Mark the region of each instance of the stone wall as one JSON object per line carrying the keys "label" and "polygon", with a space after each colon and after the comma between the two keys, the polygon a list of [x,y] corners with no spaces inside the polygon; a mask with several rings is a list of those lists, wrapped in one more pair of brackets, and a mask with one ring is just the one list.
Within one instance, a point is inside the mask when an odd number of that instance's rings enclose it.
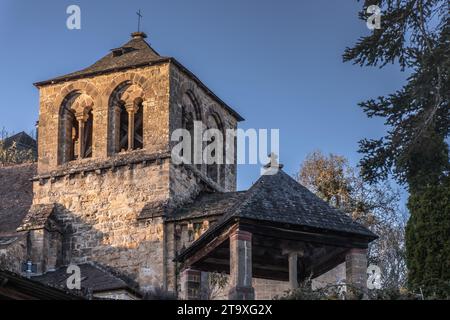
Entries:
{"label": "stone wall", "polygon": [[64,176],[57,179],[50,179],[34,182],[34,204],[56,203],[56,218],[63,227],[64,235],[64,264],[71,263],[81,264],[91,261],[114,268],[139,283],[144,290],[164,286],[163,235],[163,223],[162,218],[139,220],[140,214],[150,203],[155,210],[162,204],[167,203],[169,196],[169,161],[164,159],[161,163],[139,164]]}
{"label": "stone wall", "polygon": [[312,280],[312,287],[313,289],[317,289],[322,288],[330,284],[336,284],[340,283],[345,282],[346,278],[346,263],[344,262],[332,269],[318,277]]}
{"label": "stone wall", "polygon": [[12,239],[14,241],[5,245],[0,245],[0,269],[4,269],[20,274],[22,271],[22,263],[26,262],[27,256],[27,240],[25,236],[21,235],[16,238]]}
{"label": "stone wall", "polygon": [[183,165],[171,165],[170,170],[170,194],[171,206],[176,207],[180,206],[184,204],[192,202],[195,198],[205,187],[205,183],[202,183],[201,178],[195,174],[192,170],[190,170]]}
{"label": "stone wall", "polygon": [[[171,108],[170,119],[171,132],[176,129],[182,127],[181,118],[182,120],[182,107],[186,105],[186,100],[191,101],[193,110],[197,112],[200,120],[208,127],[208,117],[212,114],[216,115],[220,120],[223,131],[237,128],[237,118],[233,115],[216,100],[202,88],[190,77],[182,70],[172,63],[170,70],[170,104]],[[237,166],[234,164],[229,164],[224,166],[219,170],[223,170],[223,179],[218,183],[227,191],[236,191],[236,172]],[[202,165],[201,170],[206,176],[207,172],[206,165]],[[234,157],[234,163],[236,163],[237,156],[235,152]],[[185,98],[187,93],[189,94],[189,99]],[[226,140],[226,133],[224,137]]]}
{"label": "stone wall", "polygon": [[[236,165],[221,166],[222,177],[216,185],[208,180],[206,165],[198,166],[198,174],[186,167],[172,164],[170,159],[171,133],[182,126],[182,108],[187,93],[196,102],[201,120],[206,121],[213,113],[219,120],[223,130],[237,128],[237,117],[187,72],[170,62],[121,72],[99,75],[40,87],[38,175],[35,179],[33,204],[56,204],[55,218],[62,227],[62,264],[94,262],[110,267],[138,282],[142,289],[148,291],[155,287],[176,291],[179,286],[179,271],[172,260],[181,249],[180,244],[188,245],[191,240],[179,241],[176,224],[164,224],[162,215],[171,214],[172,209],[192,201],[202,190],[231,191],[236,190]],[[143,102],[143,149],[114,154],[111,149],[114,125],[110,111],[117,102],[116,95],[117,89],[127,85],[139,86]],[[66,98],[76,91],[90,98],[93,104],[93,150],[92,158],[63,162],[68,157],[60,150],[68,132],[62,130],[61,108],[71,102]],[[52,267],[58,260],[49,252]],[[182,226],[186,235],[187,223]],[[156,157],[157,161],[146,159]]]}
{"label": "stone wall", "polygon": [[[257,278],[253,278],[253,286],[255,293],[255,300],[271,300],[278,296],[282,296],[285,291],[289,290],[289,283],[287,282],[270,280]],[[229,291],[229,285],[218,292],[217,297],[216,295],[216,300],[227,300]]]}
{"label": "stone wall", "polygon": [[40,87],[39,139],[38,172],[42,174],[58,169],[59,164],[58,160],[62,139],[59,133],[61,122],[60,115],[62,106],[67,96],[74,92],[84,93],[92,98],[94,104],[92,109],[94,118],[93,133],[93,158],[99,159],[108,157],[108,141],[112,139],[109,128],[111,125],[109,121],[110,98],[117,87],[125,83],[135,84],[143,89],[144,121],[144,149],[151,153],[168,151],[169,133],[169,63],[139,68],[122,72],[118,72],[75,80]]}

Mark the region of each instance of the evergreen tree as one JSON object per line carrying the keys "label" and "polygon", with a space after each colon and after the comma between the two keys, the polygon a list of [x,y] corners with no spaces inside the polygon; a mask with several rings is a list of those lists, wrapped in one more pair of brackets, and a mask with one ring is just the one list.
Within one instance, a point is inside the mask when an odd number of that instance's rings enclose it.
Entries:
{"label": "evergreen tree", "polygon": [[420,192],[412,193],[408,202],[408,206],[412,214],[406,229],[407,253],[407,257],[409,273],[409,280],[411,287],[422,291],[427,297],[450,298],[450,195],[450,178],[435,186],[428,186]]}
{"label": "evergreen tree", "polygon": [[364,154],[361,164],[362,174],[366,180],[373,183],[385,179],[391,174],[402,184],[406,184],[410,193],[408,204],[411,216],[407,228],[406,244],[410,286],[441,297],[450,295],[449,254],[450,223],[448,207],[448,178],[450,169],[447,139],[450,131],[450,113],[449,104],[450,84],[448,72],[450,68],[449,37],[449,5],[447,0],[366,0],[359,18],[366,20],[371,14],[366,12],[366,8],[371,5],[378,5],[381,9],[381,29],[375,29],[371,35],[360,38],[353,48],[347,48],[344,54],[344,61],[351,61],[362,66],[384,66],[389,63],[398,63],[402,70],[408,71],[410,75],[405,86],[389,96],[372,99],[359,104],[369,117],[383,117],[389,129],[387,135],[379,139],[365,139],[360,142],[360,152]]}

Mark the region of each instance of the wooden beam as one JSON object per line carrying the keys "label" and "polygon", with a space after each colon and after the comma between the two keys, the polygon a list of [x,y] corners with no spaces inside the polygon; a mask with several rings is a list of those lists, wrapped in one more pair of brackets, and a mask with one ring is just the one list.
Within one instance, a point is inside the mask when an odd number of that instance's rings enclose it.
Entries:
{"label": "wooden beam", "polygon": [[242,225],[257,238],[258,236],[275,238],[275,239],[292,241],[307,242],[324,245],[328,245],[337,247],[354,248],[367,248],[368,242],[361,238],[357,238],[352,236],[344,236],[333,233],[307,231],[292,227],[293,228],[288,227],[272,226],[264,224],[259,221],[258,222],[249,220],[240,221],[240,225]]}
{"label": "wooden beam", "polygon": [[195,252],[195,253],[185,260],[182,266],[183,269],[192,266],[201,260],[206,258],[212,251],[221,245],[228,240],[231,233],[237,228],[236,223],[227,229],[221,234],[213,239],[208,243],[204,246]]}

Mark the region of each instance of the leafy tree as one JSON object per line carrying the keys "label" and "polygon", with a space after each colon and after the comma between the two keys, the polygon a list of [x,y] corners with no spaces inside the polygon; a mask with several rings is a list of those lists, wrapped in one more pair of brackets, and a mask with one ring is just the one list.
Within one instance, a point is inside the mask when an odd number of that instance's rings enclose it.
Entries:
{"label": "leafy tree", "polygon": [[369,184],[364,181],[356,168],[350,166],[347,159],[341,156],[331,154],[327,156],[317,151],[308,155],[302,164],[297,177],[299,182],[331,205],[346,213],[355,220],[365,225],[380,236],[369,248],[369,261],[379,266],[382,271],[382,285],[386,288],[399,288],[404,286],[406,274],[404,239],[404,217],[398,207],[399,195],[388,183],[380,183],[376,185]]}
{"label": "leafy tree", "polygon": [[[363,177],[371,183],[375,183],[392,175],[399,183],[407,185],[411,195],[408,204],[411,216],[407,230],[407,260],[409,271],[409,283],[413,289],[426,289],[450,281],[449,275],[445,270],[445,263],[450,257],[445,247],[430,249],[426,247],[432,243],[447,244],[450,237],[448,218],[442,216],[447,211],[445,206],[446,186],[450,168],[447,139],[450,131],[450,113],[449,104],[450,84],[448,72],[450,68],[449,37],[449,3],[445,0],[365,0],[360,19],[367,20],[366,8],[370,5],[378,5],[381,9],[381,27],[369,35],[359,39],[354,47],[345,49],[344,61],[351,61],[362,66],[377,66],[382,67],[389,63],[397,63],[402,70],[410,74],[404,87],[387,96],[362,102],[360,105],[368,116],[384,118],[388,130],[387,135],[379,139],[365,139],[360,142],[360,151],[364,156],[360,163]],[[443,290],[432,290],[439,293]]]}

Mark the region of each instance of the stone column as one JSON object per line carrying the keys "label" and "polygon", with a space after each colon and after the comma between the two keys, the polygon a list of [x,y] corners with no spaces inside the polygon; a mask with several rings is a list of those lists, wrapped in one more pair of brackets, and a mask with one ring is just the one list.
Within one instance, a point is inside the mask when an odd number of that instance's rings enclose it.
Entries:
{"label": "stone column", "polygon": [[292,252],[288,254],[289,266],[289,279],[290,289],[293,290],[297,289],[299,285],[298,284],[298,268],[297,270],[298,262],[298,253],[296,252]]}
{"label": "stone column", "polygon": [[253,300],[255,296],[253,287],[252,286],[252,233],[240,230],[236,230],[230,237],[230,283],[229,300]]}
{"label": "stone column", "polygon": [[128,150],[133,150],[134,148],[134,141],[135,121],[135,113],[137,112],[138,108],[135,103],[127,103],[125,106],[128,113]]}
{"label": "stone column", "polygon": [[181,274],[181,299],[188,300],[200,300],[201,296],[201,271],[196,270],[192,269],[185,269]]}
{"label": "stone column", "polygon": [[85,112],[81,112],[76,114],[76,118],[78,122],[78,141],[79,139],[78,148],[78,155],[80,159],[84,157],[85,149],[84,140],[85,122],[87,121],[88,117],[86,113]]}
{"label": "stone column", "polygon": [[34,264],[36,264],[36,274],[42,274],[46,272],[46,265],[48,250],[48,235],[46,229],[39,229],[35,230],[31,230],[29,233],[28,238],[29,247],[28,248],[28,259]]}
{"label": "stone column", "polygon": [[350,290],[346,289],[349,294],[350,298],[354,297],[355,292],[352,292],[352,287],[364,292],[367,287],[367,249],[359,249],[353,248],[348,251],[346,255],[346,283],[350,285]]}

